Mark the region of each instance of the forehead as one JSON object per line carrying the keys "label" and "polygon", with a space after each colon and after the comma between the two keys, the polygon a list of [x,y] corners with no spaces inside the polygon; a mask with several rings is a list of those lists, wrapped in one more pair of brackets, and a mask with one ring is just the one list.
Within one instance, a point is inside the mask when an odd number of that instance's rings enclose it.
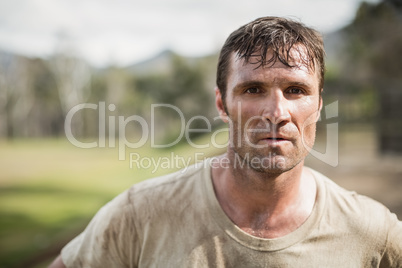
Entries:
{"label": "forehead", "polygon": [[[264,82],[268,82],[272,80],[282,80],[287,81],[302,82],[312,87],[319,87],[319,72],[316,64],[309,62],[304,49],[299,48],[297,49],[292,49],[289,54],[291,58],[288,62],[290,66],[286,65],[277,59],[273,62],[269,62],[265,64],[261,64],[261,56],[256,55],[250,57],[247,61],[236,53],[231,53],[229,79],[228,84],[234,84],[250,80],[264,80]],[[273,52],[269,50],[266,55],[266,59],[271,59],[273,55]]]}

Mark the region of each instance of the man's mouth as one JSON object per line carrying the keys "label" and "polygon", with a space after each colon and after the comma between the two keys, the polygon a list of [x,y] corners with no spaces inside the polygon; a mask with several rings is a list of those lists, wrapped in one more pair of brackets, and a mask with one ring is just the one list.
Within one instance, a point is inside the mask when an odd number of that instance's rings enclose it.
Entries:
{"label": "man's mouth", "polygon": [[274,146],[278,145],[283,144],[290,141],[290,140],[284,137],[266,137],[261,140],[268,144],[272,146]]}

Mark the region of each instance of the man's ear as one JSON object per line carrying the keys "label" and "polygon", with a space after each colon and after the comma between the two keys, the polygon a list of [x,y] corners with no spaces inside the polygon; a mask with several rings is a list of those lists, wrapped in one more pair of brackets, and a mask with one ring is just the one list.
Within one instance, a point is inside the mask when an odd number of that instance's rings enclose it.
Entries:
{"label": "man's ear", "polygon": [[319,99],[320,97],[319,102],[319,112],[321,113],[322,108],[323,106],[323,102],[321,94],[320,96]]}
{"label": "man's ear", "polygon": [[215,101],[216,107],[219,113],[221,119],[226,123],[228,122],[228,116],[225,109],[222,98],[222,96],[218,87],[215,87]]}
{"label": "man's ear", "polygon": [[321,94],[319,97],[319,106],[317,112],[317,116],[316,121],[318,121],[320,117],[322,108],[323,108],[323,102]]}

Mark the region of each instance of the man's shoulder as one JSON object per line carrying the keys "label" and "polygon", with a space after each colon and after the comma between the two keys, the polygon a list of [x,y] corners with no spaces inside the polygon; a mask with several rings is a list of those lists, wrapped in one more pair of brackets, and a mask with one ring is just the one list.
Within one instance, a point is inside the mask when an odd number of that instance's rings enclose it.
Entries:
{"label": "man's shoulder", "polygon": [[323,185],[326,192],[326,198],[328,198],[328,201],[339,206],[343,208],[343,211],[348,212],[355,213],[364,210],[361,212],[368,212],[368,210],[376,211],[381,210],[388,210],[384,205],[377,201],[367,196],[360,194],[355,191],[346,189],[339,185],[329,178],[322,174],[317,171],[313,170],[313,173],[318,180],[320,180]]}
{"label": "man's shoulder", "polygon": [[123,199],[125,199],[125,203],[129,205],[133,208],[151,207],[155,209],[165,209],[170,206],[170,207],[178,205],[182,202],[187,202],[193,198],[197,198],[204,187],[205,182],[208,178],[209,174],[208,161],[206,160],[177,171],[161,176],[148,179],[133,185],[131,187],[121,194]]}
{"label": "man's shoulder", "polygon": [[352,251],[356,249],[361,252],[371,252],[373,258],[377,255],[385,265],[384,267],[399,267],[400,260],[402,229],[402,222],[397,219],[396,215],[390,212],[389,209],[379,202],[369,197],[343,188],[319,172],[313,171],[321,191],[317,193],[325,200],[325,204],[317,230],[319,231],[321,236],[326,237],[334,241],[338,241],[342,248]]}
{"label": "man's shoulder", "polygon": [[172,172],[168,174],[148,179],[136,184],[132,185],[129,189],[131,193],[139,195],[148,194],[149,192],[170,191],[180,188],[184,187],[186,185],[195,183],[199,180],[203,178],[206,173],[206,168],[207,162],[205,161],[184,168],[180,170]]}
{"label": "man's shoulder", "polygon": [[165,175],[145,180],[132,186],[117,196],[103,207],[100,212],[103,222],[104,218],[121,218],[134,223],[145,222],[163,223],[167,219],[176,217],[190,206],[195,209],[202,206],[200,199],[202,198],[205,180],[208,179],[206,175],[209,170],[205,161],[185,168],[181,170]]}
{"label": "man's shoulder", "polygon": [[326,208],[324,214],[324,220],[332,226],[338,226],[340,229],[352,231],[356,234],[363,232],[368,236],[373,235],[378,239],[382,235],[381,239],[385,239],[386,234],[390,224],[394,219],[395,215],[390,212],[389,209],[379,202],[369,197],[347,189],[343,188],[327,177],[316,171],[313,171],[316,177],[323,185],[325,190]]}

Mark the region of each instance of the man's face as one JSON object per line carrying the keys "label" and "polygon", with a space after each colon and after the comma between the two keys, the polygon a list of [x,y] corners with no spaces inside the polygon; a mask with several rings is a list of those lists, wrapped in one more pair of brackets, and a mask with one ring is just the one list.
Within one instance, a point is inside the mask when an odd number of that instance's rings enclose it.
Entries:
{"label": "man's face", "polygon": [[[251,64],[258,61],[259,57],[252,57],[249,64],[235,54],[232,55],[226,90],[226,112],[218,89],[216,93],[216,103],[222,118],[230,123],[230,150],[234,153],[238,160],[246,161],[250,167],[260,172],[279,173],[289,170],[302,162],[308,153],[308,149],[313,146],[315,138],[316,124],[322,105],[320,95],[318,72],[310,69],[299,61],[300,57],[299,52],[293,51],[294,63],[295,67],[290,68],[278,61],[274,65],[262,66],[256,69],[257,64]],[[270,51],[266,58],[271,58]]]}

